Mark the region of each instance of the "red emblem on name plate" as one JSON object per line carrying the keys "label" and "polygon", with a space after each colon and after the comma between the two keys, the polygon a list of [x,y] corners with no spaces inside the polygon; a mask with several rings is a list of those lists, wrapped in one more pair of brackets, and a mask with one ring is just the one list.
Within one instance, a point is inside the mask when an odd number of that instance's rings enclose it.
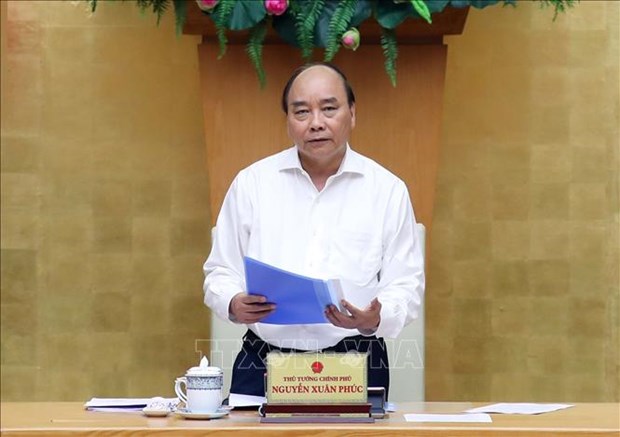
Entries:
{"label": "red emblem on name plate", "polygon": [[321,373],[324,367],[322,363],[318,361],[316,361],[311,364],[311,368],[313,372],[314,373]]}

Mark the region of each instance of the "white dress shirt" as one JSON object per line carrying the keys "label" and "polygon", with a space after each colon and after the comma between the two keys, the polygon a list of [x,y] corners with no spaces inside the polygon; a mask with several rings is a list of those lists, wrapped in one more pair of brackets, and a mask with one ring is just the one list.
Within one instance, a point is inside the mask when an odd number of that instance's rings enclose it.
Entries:
{"label": "white dress shirt", "polygon": [[[405,325],[417,317],[424,288],[424,263],[421,249],[414,230],[415,216],[404,182],[375,162],[354,151],[347,145],[345,156],[337,173],[328,179],[323,189],[319,192],[301,165],[295,146],[259,161],[241,171],[234,180],[224,200],[217,222],[211,252],[205,264],[204,301],[221,319],[229,320],[229,303],[236,294],[246,291],[243,257],[247,256],[298,274],[323,279],[338,278],[355,290],[365,290],[376,295],[382,305],[380,323],[375,333],[379,337],[396,338]],[[305,325],[277,325],[256,323],[247,326],[263,340],[275,346],[305,350],[315,350],[333,346],[345,337],[361,334],[358,330],[336,327],[329,323]]]}

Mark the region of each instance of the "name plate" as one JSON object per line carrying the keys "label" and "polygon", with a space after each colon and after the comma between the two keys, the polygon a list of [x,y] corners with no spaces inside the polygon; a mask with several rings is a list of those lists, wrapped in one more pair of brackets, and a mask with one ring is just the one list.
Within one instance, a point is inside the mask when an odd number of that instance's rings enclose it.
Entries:
{"label": "name plate", "polygon": [[269,404],[283,403],[292,404],[328,403],[332,404],[341,403],[367,403],[367,354],[354,352],[344,353],[291,353],[269,352],[266,359],[267,374],[266,397]]}

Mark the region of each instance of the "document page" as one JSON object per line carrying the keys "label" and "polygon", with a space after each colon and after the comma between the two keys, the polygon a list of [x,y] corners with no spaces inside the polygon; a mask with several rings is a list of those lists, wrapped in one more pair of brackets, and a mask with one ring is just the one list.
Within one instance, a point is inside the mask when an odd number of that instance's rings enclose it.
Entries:
{"label": "document page", "polygon": [[487,414],[480,413],[476,414],[423,414],[414,413],[410,414],[404,414],[405,420],[409,422],[423,422],[446,423],[492,423],[491,417]]}
{"label": "document page", "polygon": [[574,406],[570,404],[555,404],[533,403],[497,403],[490,405],[472,409],[465,411],[468,413],[490,413],[513,414],[522,414],[531,415],[545,413],[567,408]]}

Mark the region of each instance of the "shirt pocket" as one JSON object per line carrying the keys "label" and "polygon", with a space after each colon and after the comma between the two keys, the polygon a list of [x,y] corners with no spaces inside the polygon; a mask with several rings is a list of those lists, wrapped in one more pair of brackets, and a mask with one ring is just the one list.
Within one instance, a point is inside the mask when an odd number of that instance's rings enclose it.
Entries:
{"label": "shirt pocket", "polygon": [[380,270],[382,259],[381,240],[380,236],[365,232],[341,229],[334,229],[331,240],[331,247],[329,259],[331,265],[335,272],[340,278],[352,281],[360,285],[364,285],[369,283],[376,277]]}

